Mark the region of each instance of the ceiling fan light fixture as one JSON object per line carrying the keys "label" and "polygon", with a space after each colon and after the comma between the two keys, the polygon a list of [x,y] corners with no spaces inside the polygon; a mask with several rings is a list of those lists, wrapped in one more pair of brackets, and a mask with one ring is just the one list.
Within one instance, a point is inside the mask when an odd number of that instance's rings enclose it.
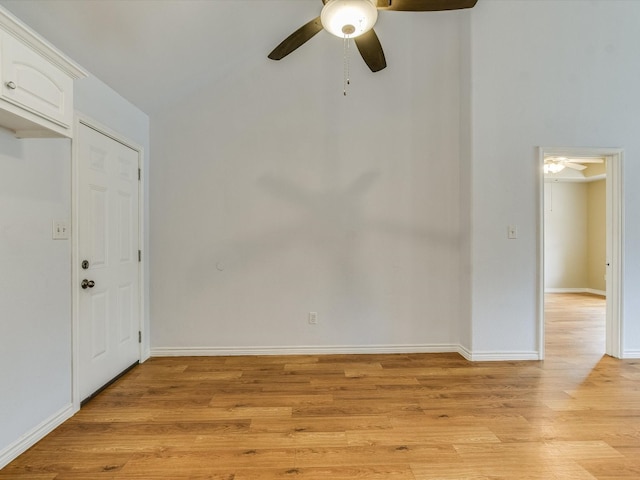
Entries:
{"label": "ceiling fan light fixture", "polygon": [[372,0],[329,0],[324,6],[321,13],[321,22],[325,30],[334,35],[341,38],[355,38],[367,32],[373,28],[378,18],[378,11],[376,5]]}
{"label": "ceiling fan light fixture", "polygon": [[550,174],[555,174],[560,172],[564,170],[565,166],[564,164],[555,162],[551,162],[549,163],[545,163],[543,167],[543,170],[545,174],[552,173]]}

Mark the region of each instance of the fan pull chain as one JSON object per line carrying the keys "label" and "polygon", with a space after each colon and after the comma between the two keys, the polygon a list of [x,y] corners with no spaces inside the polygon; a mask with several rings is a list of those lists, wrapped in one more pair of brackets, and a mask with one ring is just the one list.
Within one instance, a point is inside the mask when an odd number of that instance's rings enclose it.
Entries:
{"label": "fan pull chain", "polygon": [[350,55],[350,48],[349,39],[345,34],[344,41],[344,76],[343,95],[347,97],[347,90],[350,83],[349,59]]}

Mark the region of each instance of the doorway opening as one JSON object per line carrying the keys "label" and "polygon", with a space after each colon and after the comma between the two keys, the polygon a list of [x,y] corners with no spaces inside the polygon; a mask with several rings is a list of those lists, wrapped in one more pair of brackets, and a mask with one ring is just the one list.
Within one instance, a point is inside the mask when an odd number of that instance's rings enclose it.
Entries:
{"label": "doorway opening", "polygon": [[[617,358],[622,357],[621,278],[622,252],[622,150],[601,148],[540,148],[539,157],[540,172],[539,259],[539,350],[541,359],[545,358],[545,342],[546,338],[545,311],[554,313],[548,317],[556,322],[564,300],[565,314],[576,320],[581,305],[587,306],[593,324],[593,316],[604,316],[604,326],[590,330],[605,335],[583,344],[595,349],[594,353],[604,353]],[[570,339],[571,327],[563,330],[567,342],[581,342],[577,332],[574,339]],[[557,325],[549,329],[549,335],[557,331]],[[565,325],[581,325],[569,322]]]}

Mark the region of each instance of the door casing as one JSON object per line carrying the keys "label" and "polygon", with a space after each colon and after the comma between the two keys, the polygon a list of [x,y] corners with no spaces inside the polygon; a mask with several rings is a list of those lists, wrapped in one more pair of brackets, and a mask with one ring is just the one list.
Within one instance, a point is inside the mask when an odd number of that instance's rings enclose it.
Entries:
{"label": "door casing", "polygon": [[[89,117],[76,112],[74,119],[74,129],[71,164],[72,180],[71,210],[72,220],[71,238],[72,242],[71,288],[72,296],[72,390],[71,394],[73,411],[77,412],[80,408],[81,401],[79,383],[80,342],[79,293],[80,276],[79,239],[79,213],[78,209],[79,195],[79,157],[77,135],[80,125],[84,125],[136,151],[138,156],[138,167],[142,173],[144,152],[142,147],[124,136]],[[139,289],[138,293],[139,311],[139,328],[142,338],[146,338],[145,325],[145,304],[144,300],[145,282],[144,272],[145,256],[143,255],[138,265]],[[144,176],[142,174],[138,190],[138,245],[142,250],[144,235]],[[141,362],[143,358],[143,344],[139,342],[138,351],[138,358]]]}
{"label": "door casing", "polygon": [[623,240],[624,236],[623,213],[623,169],[624,151],[619,148],[539,147],[538,163],[539,169],[538,181],[539,185],[538,224],[539,237],[537,250],[538,268],[538,348],[540,360],[544,359],[545,353],[544,276],[544,179],[543,168],[544,158],[548,156],[581,157],[606,157],[606,242],[607,246],[606,259],[607,265],[606,300],[606,354],[616,358],[622,358],[624,331],[622,304],[623,298]]}

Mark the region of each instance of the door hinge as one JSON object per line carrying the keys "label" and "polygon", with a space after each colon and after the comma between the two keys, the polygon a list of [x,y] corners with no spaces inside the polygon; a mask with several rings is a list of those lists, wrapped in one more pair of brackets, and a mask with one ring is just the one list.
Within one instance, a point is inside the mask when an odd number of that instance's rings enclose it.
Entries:
{"label": "door hinge", "polygon": [[138,168],[138,179],[140,182],[141,178],[141,168]]}
{"label": "door hinge", "polygon": [[141,250],[138,250],[138,259],[140,263],[141,261]]}
{"label": "door hinge", "polygon": [[138,333],[138,339],[139,343],[142,343],[142,335],[140,330]]}

